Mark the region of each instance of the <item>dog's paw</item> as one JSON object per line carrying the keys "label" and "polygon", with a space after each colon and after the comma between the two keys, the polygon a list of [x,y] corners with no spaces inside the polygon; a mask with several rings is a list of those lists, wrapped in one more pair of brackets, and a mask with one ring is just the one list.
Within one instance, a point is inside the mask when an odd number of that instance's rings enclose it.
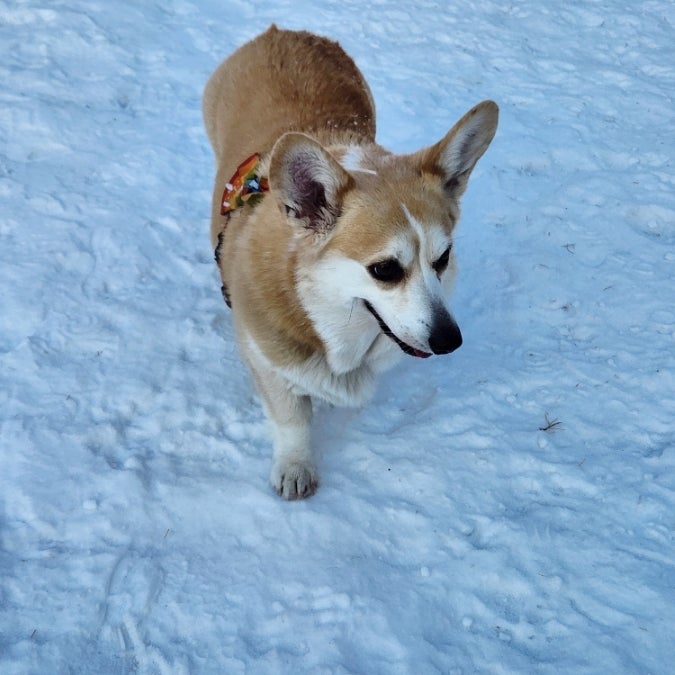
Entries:
{"label": "dog's paw", "polygon": [[272,470],[271,477],[271,481],[278,494],[283,498],[289,500],[293,500],[304,499],[314,494],[318,486],[318,475],[314,466],[309,463],[292,462],[287,464],[275,464]]}

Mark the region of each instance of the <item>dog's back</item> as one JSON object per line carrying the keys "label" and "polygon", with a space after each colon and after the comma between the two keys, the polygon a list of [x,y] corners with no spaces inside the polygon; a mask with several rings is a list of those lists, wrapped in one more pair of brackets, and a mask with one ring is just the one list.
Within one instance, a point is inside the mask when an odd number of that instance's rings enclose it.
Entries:
{"label": "dog's back", "polygon": [[207,83],[203,99],[203,113],[208,134],[216,156],[219,184],[224,184],[242,160],[255,152],[267,153],[280,136],[287,131],[303,131],[328,144],[336,138],[340,142],[373,142],[375,137],[375,111],[370,89],[352,60],[337,43],[310,33],[280,30],[273,24],[266,32],[241,47],[218,67]]}

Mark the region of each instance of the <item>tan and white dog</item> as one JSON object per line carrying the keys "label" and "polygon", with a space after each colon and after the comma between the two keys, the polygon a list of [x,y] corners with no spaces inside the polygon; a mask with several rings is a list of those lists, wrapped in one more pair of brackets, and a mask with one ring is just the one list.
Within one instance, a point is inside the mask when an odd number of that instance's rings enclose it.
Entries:
{"label": "tan and white dog", "polygon": [[472,170],[497,131],[498,107],[487,100],[468,111],[438,143],[409,155],[394,155],[375,143],[375,109],[370,89],[351,58],[336,43],[309,33],[280,30],[273,26],[226,59],[211,76],[203,97],[203,115],[217,164],[210,235],[222,279],[224,297],[232,309],[240,349],[253,374],[273,430],[274,455],[271,482],[279,494],[289,500],[313,495],[319,481],[310,443],[311,396],[342,406],[358,406],[373,394],[376,374],[393,365],[403,353],[419,357],[450,353],[462,344],[461,332],[446,305],[455,273],[452,241],[462,195]]}

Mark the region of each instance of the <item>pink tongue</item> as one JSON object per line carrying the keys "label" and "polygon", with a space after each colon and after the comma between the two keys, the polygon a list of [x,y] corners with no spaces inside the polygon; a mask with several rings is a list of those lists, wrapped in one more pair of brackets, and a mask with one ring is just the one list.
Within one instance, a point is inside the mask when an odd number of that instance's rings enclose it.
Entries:
{"label": "pink tongue", "polygon": [[432,356],[432,354],[424,352],[420,350],[414,349],[414,356],[421,358],[427,358],[431,356]]}

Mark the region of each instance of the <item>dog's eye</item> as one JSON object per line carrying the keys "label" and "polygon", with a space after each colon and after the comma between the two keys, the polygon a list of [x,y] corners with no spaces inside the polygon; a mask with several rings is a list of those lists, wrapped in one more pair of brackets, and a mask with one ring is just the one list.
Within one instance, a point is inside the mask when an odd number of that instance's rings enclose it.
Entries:
{"label": "dog's eye", "polygon": [[444,252],[432,265],[433,269],[438,273],[440,273],[448,266],[450,252],[452,248],[451,244]]}
{"label": "dog's eye", "polygon": [[367,268],[372,277],[380,281],[391,283],[394,283],[402,280],[404,276],[404,271],[398,261],[394,259],[387,260],[372,264]]}

